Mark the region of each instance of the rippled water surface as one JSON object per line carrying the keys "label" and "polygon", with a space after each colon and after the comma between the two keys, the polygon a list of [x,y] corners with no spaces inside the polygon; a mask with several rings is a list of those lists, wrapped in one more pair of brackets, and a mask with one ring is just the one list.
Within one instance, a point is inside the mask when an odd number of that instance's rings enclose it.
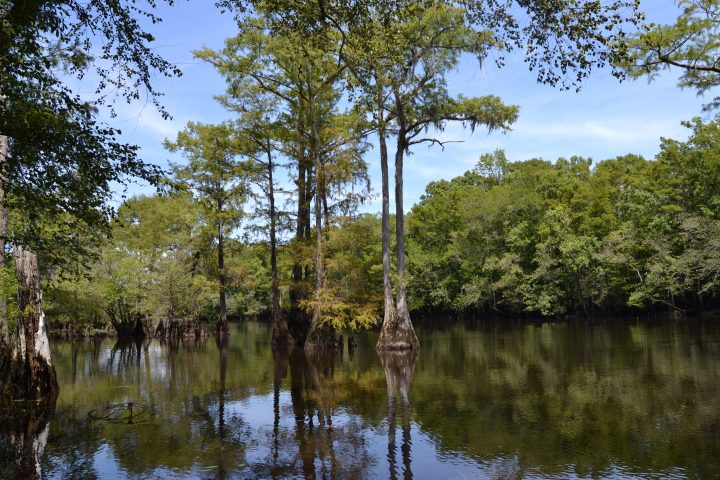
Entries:
{"label": "rippled water surface", "polygon": [[503,326],[421,325],[417,328],[422,347],[419,355],[377,355],[374,334],[358,335],[356,349],[333,356],[307,356],[301,351],[273,352],[269,347],[270,326],[253,322],[234,325],[227,345],[219,345],[214,338],[171,345],[157,342],[121,344],[112,339],[76,342],[55,341],[53,349],[61,390],[40,463],[43,478],[59,479],[78,478],[399,478],[720,478],[720,321],[567,323],[525,324],[506,321]]}

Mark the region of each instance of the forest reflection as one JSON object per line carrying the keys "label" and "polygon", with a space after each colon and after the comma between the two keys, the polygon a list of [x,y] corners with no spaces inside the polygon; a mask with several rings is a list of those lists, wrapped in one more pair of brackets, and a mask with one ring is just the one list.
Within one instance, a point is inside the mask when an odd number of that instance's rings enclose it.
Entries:
{"label": "forest reflection", "polygon": [[374,334],[357,336],[357,348],[332,355],[307,355],[299,349],[273,350],[269,347],[269,326],[257,323],[234,325],[229,340],[122,342],[114,341],[56,342],[53,354],[62,388],[56,404],[28,410],[26,415],[2,416],[0,439],[3,463],[0,477],[33,479],[41,466],[43,478],[340,478],[506,478],[541,477],[647,478],[672,476],[709,478],[720,475],[720,326],[715,322],[653,322],[568,323],[485,325],[425,325],[417,328],[424,346],[420,353],[376,352]]}

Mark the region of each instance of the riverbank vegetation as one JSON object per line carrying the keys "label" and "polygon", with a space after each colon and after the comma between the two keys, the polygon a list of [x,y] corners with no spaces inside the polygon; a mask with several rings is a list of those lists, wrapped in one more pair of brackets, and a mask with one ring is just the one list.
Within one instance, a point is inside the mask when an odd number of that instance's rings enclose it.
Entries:
{"label": "riverbank vegetation", "polygon": [[[339,332],[382,325],[378,349],[417,349],[410,311],[546,315],[613,313],[634,309],[702,310],[716,305],[714,152],[717,124],[693,122],[690,142],[663,141],[658,158],[650,162],[633,156],[592,164],[588,159],[508,161],[501,152],[478,152],[479,166],[460,178],[432,183],[420,203],[406,215],[404,204],[404,160],[420,145],[433,146],[440,156],[445,139],[439,133],[452,124],[472,131],[509,132],[521,109],[491,94],[469,97],[450,91],[446,75],[464,62],[502,66],[510,54],[523,58],[538,82],[563,89],[579,88],[592,71],[603,68],[615,76],[656,74],[658,67],[677,64],[687,70],[688,50],[670,63],[651,25],[644,27],[638,1],[563,0],[558,3],[410,1],[303,2],[219,0],[214,5],[236,16],[237,31],[220,50],[196,50],[196,58],[213,66],[227,85],[216,97],[228,116],[218,124],[191,122],[164,146],[185,159],[165,172],[119,138],[120,132],[102,122],[101,111],[113,119],[117,100],[134,102],[145,92],[163,118],[168,117],[152,78],[181,75],[180,69],[157,54],[148,28],[160,21],[157,2],[35,1],[0,1],[0,266],[5,270],[0,308],[0,370],[18,373],[7,385],[26,385],[20,396],[40,396],[45,382],[32,372],[53,372],[45,332],[46,320],[66,331],[103,331],[110,325],[120,336],[198,336],[227,333],[228,318],[267,317],[273,321],[273,345],[304,344],[307,349],[334,349]],[[157,194],[131,198],[116,209],[117,189],[137,179],[157,188]],[[382,209],[377,216],[364,207],[374,194],[369,181],[368,163],[380,163]],[[683,77],[682,83],[704,92],[715,84],[711,65],[705,75]],[[692,42],[702,43],[708,23],[687,22]],[[92,99],[74,91],[75,80],[91,83]],[[687,7],[682,15],[693,19],[703,12]],[[390,183],[394,186],[394,216],[390,209]]]}
{"label": "riverbank vegetation", "polygon": [[[509,161],[502,151],[482,154],[476,167],[461,176],[428,184],[425,194],[408,214],[408,295],[412,311],[475,314],[523,314],[540,316],[618,314],[654,310],[694,312],[717,308],[720,283],[720,189],[716,180],[720,172],[720,125],[696,120],[686,125],[693,132],[686,142],[664,139],[656,159],[645,159],[633,154],[597,162],[579,157]],[[191,320],[190,333],[215,317],[219,307],[217,291],[217,247],[199,227],[206,224],[198,197],[185,192],[165,195],[133,198],[121,207],[113,224],[113,239],[98,250],[99,260],[86,272],[54,282],[48,292],[48,312],[57,323],[104,320],[119,326],[140,318],[155,326]],[[333,215],[325,232],[323,256],[328,298],[322,311],[337,327],[355,329],[380,324],[383,302],[381,235],[381,216],[374,214]],[[249,223],[226,243],[228,310],[230,318],[273,318],[271,246],[267,238],[252,234],[257,224]],[[276,247],[280,314],[289,319],[293,313],[292,291],[312,291],[314,244],[285,235]],[[305,280],[293,280],[293,266],[302,264]],[[265,199],[256,199],[259,208]]]}

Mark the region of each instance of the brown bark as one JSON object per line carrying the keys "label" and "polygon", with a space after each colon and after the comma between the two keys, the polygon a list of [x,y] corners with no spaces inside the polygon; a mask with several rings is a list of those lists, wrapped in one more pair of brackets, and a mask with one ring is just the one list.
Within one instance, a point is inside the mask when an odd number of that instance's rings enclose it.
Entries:
{"label": "brown bark", "polygon": [[[5,204],[4,172],[4,168],[8,152],[8,137],[0,134],[0,272],[4,272],[5,264],[5,252],[8,216]],[[4,294],[0,294],[0,353],[10,346],[9,328],[9,324],[7,316],[7,299]]]}
{"label": "brown bark", "polygon": [[312,152],[315,175],[315,194],[314,209],[316,236],[315,269],[315,290],[316,302],[313,308],[313,314],[309,332],[305,344],[306,350],[329,349],[335,349],[337,344],[333,327],[323,320],[320,306],[322,291],[324,287],[323,252],[322,245],[323,241],[322,222],[322,201],[320,193],[323,179],[322,161],[320,151],[319,121],[312,91],[309,95],[310,99],[310,112],[312,119]]}
{"label": "brown bark", "polygon": [[[218,260],[219,282],[219,318],[217,328],[217,333],[221,335],[228,335],[226,293],[226,278],[224,260],[224,246],[223,223],[222,216],[218,220]],[[223,211],[223,203],[218,199],[217,206],[217,212],[221,215]]]}
{"label": "brown bark", "polygon": [[15,382],[19,394],[29,399],[56,398],[58,391],[58,386],[54,366],[52,365],[43,309],[38,263],[36,254],[31,250],[21,246],[16,246],[14,254],[19,286],[18,297],[18,305],[22,313],[18,319],[17,342],[12,348],[10,381]]}
{"label": "brown bark", "polygon": [[270,144],[267,145],[268,173],[268,193],[270,208],[270,231],[271,285],[272,305],[273,327],[271,341],[273,346],[287,345],[290,340],[289,331],[287,322],[282,316],[280,305],[279,280],[277,262],[277,217],[275,205],[273,174],[274,169]]}

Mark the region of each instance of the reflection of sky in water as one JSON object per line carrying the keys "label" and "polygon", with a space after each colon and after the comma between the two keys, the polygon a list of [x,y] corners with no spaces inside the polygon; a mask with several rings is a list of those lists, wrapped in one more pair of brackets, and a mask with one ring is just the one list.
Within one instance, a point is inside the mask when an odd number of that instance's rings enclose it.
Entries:
{"label": "reflection of sky in water", "polygon": [[[45,478],[309,478],[391,478],[391,464],[398,479],[418,479],[613,478],[698,478],[717,469],[720,375],[720,326],[697,335],[691,327],[674,324],[663,330],[634,325],[616,328],[573,328],[559,324],[494,331],[466,330],[460,327],[420,333],[423,347],[410,384],[409,430],[403,428],[403,407],[398,394],[394,426],[388,420],[387,373],[374,350],[374,337],[360,338],[354,358],[336,356],[333,368],[322,368],[301,356],[275,360],[266,343],[269,332],[259,325],[236,326],[225,354],[220,355],[214,340],[170,349],[156,341],[124,350],[109,339],[100,344],[56,342],[53,348],[62,389],[42,463]],[[128,401],[151,405],[156,416],[145,425],[110,425],[88,418],[88,411]],[[389,453],[389,429],[395,428],[394,455]],[[273,384],[280,379],[276,406]]]}
{"label": "reflection of sky in water", "polygon": [[[537,479],[603,478],[616,479],[649,479],[688,478],[682,469],[673,469],[657,474],[637,474],[622,466],[612,465],[609,469],[589,475],[578,474],[573,465],[558,465],[558,474],[542,473],[533,469],[521,470],[517,455],[499,457],[476,461],[457,452],[444,451],[437,448],[436,440],[422,431],[416,422],[411,422],[410,434],[411,474],[413,479],[471,479],[475,478],[504,479],[516,478]],[[227,402],[224,407],[226,422],[232,424],[228,419],[241,419],[251,437],[243,439],[246,443],[246,465],[264,465],[273,457],[273,394],[251,396],[243,400]],[[339,433],[349,429],[359,429],[359,434],[367,454],[372,460],[363,471],[363,478],[389,478],[388,441],[388,426],[386,421],[377,428],[365,424],[362,418],[339,408],[333,413],[332,424],[334,430]],[[104,444],[93,455],[93,464],[103,479],[146,478],[173,478],[214,477],[216,467],[198,462],[191,471],[176,471],[160,468],[133,476],[120,466],[116,460],[111,446]],[[296,441],[296,428],[290,392],[282,391],[279,396],[279,406],[281,414],[278,424],[280,430],[278,436],[291,441],[283,444],[280,460],[300,463],[299,445]],[[396,434],[396,476],[407,479],[402,458],[402,425],[398,424]],[[252,478],[257,473],[241,464],[230,474],[234,478]],[[217,421],[220,406],[216,403],[208,410]],[[321,460],[315,457],[314,468],[316,472],[322,472]],[[348,451],[348,458],[339,461],[351,461],[357,452]],[[55,474],[49,478],[63,478],[60,471]]]}

